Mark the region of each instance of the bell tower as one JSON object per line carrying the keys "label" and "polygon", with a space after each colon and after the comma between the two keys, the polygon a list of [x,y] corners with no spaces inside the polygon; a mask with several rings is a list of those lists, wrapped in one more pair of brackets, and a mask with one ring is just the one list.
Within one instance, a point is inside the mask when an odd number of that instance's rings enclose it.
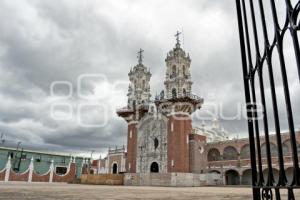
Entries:
{"label": "bell tower", "polygon": [[175,48],[174,48],[167,54],[167,58],[165,60],[167,68],[165,82],[164,81],[165,87],[166,97],[169,98],[173,98],[189,96],[191,93],[191,88],[192,84],[190,70],[191,59],[190,58],[188,53],[187,56],[185,52],[180,46],[180,41],[179,37],[181,33],[177,31],[176,35],[176,43]]}
{"label": "bell tower", "polygon": [[138,64],[131,69],[128,75],[129,77],[130,82],[127,95],[128,97],[128,105],[129,107],[133,107],[144,104],[148,104],[150,100],[151,95],[150,94],[150,84],[149,84],[151,76],[150,70],[149,70],[144,66],[142,62],[143,60],[143,54],[142,56],[143,51],[141,48],[138,52]]}
{"label": "bell tower", "polygon": [[150,94],[150,86],[149,81],[150,83],[151,74],[149,69],[143,65],[143,51],[141,48],[138,53],[138,64],[131,69],[128,75],[130,82],[128,90],[128,102],[126,107],[117,110],[118,116],[123,117],[127,121],[128,125],[127,148],[127,152],[126,171],[130,173],[136,173],[136,167],[137,145],[137,126],[139,121],[144,115],[144,114],[148,112],[150,99],[151,95]]}
{"label": "bell tower", "polygon": [[180,40],[179,38],[180,34],[177,30],[176,36],[176,45],[167,55],[166,60],[165,58],[166,65],[165,90],[161,92],[160,96],[156,96],[155,102],[160,112],[164,114],[168,117],[168,133],[167,137],[168,151],[167,149],[168,160],[167,167],[169,172],[182,172],[186,173],[190,172],[189,160],[189,136],[192,132],[192,125],[191,114],[198,109],[200,109],[204,99],[192,94],[192,84],[190,70],[191,59],[180,46]]}

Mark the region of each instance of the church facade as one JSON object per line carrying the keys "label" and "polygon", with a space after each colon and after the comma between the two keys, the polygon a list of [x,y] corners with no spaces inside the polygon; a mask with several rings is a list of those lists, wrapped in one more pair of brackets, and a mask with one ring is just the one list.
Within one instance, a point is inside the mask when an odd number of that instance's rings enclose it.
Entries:
{"label": "church facade", "polygon": [[128,75],[130,82],[128,92],[128,99],[127,106],[117,111],[117,114],[125,119],[128,124],[127,151],[127,157],[126,168],[129,173],[152,173],[154,172],[167,173],[175,172],[190,173],[190,157],[189,153],[190,143],[190,138],[199,136],[197,135],[193,136],[191,114],[198,109],[200,109],[204,99],[197,96],[192,93],[192,85],[190,69],[191,64],[191,60],[188,54],[180,47],[179,34],[177,34],[177,39],[175,47],[169,52],[165,60],[166,64],[166,69],[164,85],[165,89],[156,97],[154,101],[151,100],[150,87],[149,83],[151,76],[149,69],[142,63],[142,49],[139,53],[139,63],[131,69]]}

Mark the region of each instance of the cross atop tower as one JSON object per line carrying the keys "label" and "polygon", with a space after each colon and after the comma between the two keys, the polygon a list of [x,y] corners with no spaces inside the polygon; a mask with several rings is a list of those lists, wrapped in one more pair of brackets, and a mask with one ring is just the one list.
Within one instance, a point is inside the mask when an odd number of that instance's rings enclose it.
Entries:
{"label": "cross atop tower", "polygon": [[182,32],[177,31],[175,35],[176,39],[176,43],[177,41],[176,45],[180,44],[180,40],[179,37],[181,33]]}
{"label": "cross atop tower", "polygon": [[141,64],[142,64],[143,58],[142,52],[143,54],[144,50],[140,48],[140,50],[136,53],[138,54],[137,59],[138,57],[138,63]]}

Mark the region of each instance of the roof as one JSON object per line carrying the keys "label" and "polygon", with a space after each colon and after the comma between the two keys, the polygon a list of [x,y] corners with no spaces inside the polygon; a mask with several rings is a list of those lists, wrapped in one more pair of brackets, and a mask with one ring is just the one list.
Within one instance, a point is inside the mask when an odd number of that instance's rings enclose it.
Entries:
{"label": "roof", "polygon": [[[23,149],[23,152],[33,153],[40,154],[50,155],[59,156],[64,156],[66,157],[75,156],[77,155],[75,154],[70,154],[59,152],[43,151],[31,150]],[[1,150],[16,151],[17,150],[16,148],[6,147],[0,147],[0,151]],[[76,156],[78,157],[82,158],[82,156]]]}

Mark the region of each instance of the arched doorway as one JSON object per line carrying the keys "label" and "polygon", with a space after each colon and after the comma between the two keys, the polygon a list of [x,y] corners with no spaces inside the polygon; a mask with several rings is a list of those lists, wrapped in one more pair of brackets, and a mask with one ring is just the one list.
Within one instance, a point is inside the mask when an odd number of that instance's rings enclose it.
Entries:
{"label": "arched doorway", "polygon": [[248,169],[244,171],[242,177],[242,183],[240,184],[245,185],[251,185],[252,183],[252,170],[250,169]]}
{"label": "arched doorway", "polygon": [[153,173],[158,173],[159,171],[159,166],[157,162],[153,162],[150,167],[150,172]]}
{"label": "arched doorway", "polygon": [[117,163],[114,163],[112,167],[112,172],[113,174],[117,174],[118,172],[118,167]]}
{"label": "arched doorway", "polygon": [[292,167],[290,167],[285,170],[286,176],[288,183],[292,183],[294,171],[294,168]]}
{"label": "arched doorway", "polygon": [[227,170],[225,174],[226,180],[226,185],[239,185],[240,183],[240,177],[237,171],[233,170],[228,170],[228,172]]}
{"label": "arched doorway", "polygon": [[[279,170],[278,170],[274,168],[272,168],[272,172],[274,179],[274,180],[276,184],[279,180]],[[264,171],[263,169],[263,176],[265,181],[267,181],[269,176],[269,169],[265,169]]]}

